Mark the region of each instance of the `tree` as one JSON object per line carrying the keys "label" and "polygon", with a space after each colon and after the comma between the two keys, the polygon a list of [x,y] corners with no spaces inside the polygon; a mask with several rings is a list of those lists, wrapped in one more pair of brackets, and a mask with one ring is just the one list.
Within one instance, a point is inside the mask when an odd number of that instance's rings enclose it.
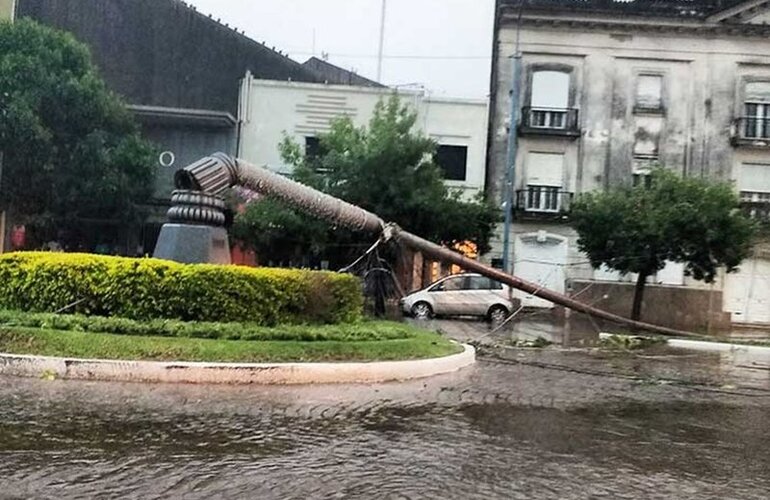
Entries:
{"label": "tree", "polygon": [[603,264],[624,274],[638,273],[632,311],[632,319],[640,319],[644,289],[647,278],[665,267],[667,261],[685,263],[685,275],[710,283],[714,280],[720,267],[731,273],[750,253],[755,225],[739,209],[739,199],[730,184],[709,182],[701,179],[679,176],[662,168],[652,171],[649,186],[623,187],[605,192],[584,194],[577,199],[572,208],[571,221],[579,235],[578,246],[588,256],[593,267],[598,268]]}
{"label": "tree", "polygon": [[[333,121],[330,132],[319,137],[319,152],[307,156],[300,145],[287,137],[280,146],[284,160],[293,166],[295,179],[375,213],[387,221],[395,222],[405,229],[428,239],[450,246],[468,240],[475,242],[481,252],[488,251],[490,235],[498,218],[496,208],[481,200],[463,201],[459,193],[449,190],[444,183],[441,170],[435,161],[436,143],[413,130],[417,116],[396,97],[378,103],[368,127],[358,129],[348,117]],[[364,244],[363,237],[343,230],[319,231],[318,222],[275,201],[260,201],[249,206],[244,214],[237,218],[235,236],[255,244],[258,253],[274,255],[287,252],[282,243],[288,238],[299,248],[298,252],[325,253],[330,260],[347,259],[348,255],[338,249]]]}
{"label": "tree", "polygon": [[141,216],[138,206],[152,195],[154,173],[153,148],[141,139],[130,114],[118,97],[108,89],[91,61],[88,49],[69,34],[25,20],[14,23],[0,22],[0,149],[4,154],[0,200],[22,222],[45,228],[67,229],[83,219],[111,219],[126,223],[135,221]]}

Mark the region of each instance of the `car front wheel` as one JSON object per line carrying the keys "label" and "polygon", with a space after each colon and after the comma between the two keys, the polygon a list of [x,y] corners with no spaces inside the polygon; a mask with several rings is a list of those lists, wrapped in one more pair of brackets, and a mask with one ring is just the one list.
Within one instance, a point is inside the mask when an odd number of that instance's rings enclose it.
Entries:
{"label": "car front wheel", "polygon": [[497,324],[501,323],[507,319],[509,315],[509,310],[505,307],[500,305],[496,305],[491,307],[488,313],[488,318],[493,324]]}
{"label": "car front wheel", "polygon": [[414,304],[411,311],[413,316],[418,319],[430,319],[433,315],[433,311],[430,305],[426,302],[419,302]]}

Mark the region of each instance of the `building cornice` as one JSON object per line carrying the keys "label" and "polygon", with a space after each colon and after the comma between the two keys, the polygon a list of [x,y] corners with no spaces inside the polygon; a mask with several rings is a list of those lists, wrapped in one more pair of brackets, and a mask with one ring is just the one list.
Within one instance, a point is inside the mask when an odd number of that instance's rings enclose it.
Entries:
{"label": "building cornice", "polygon": [[230,113],[221,111],[209,110],[174,108],[156,106],[134,105],[128,105],[127,107],[141,122],[166,123],[171,124],[204,126],[214,128],[233,128],[237,123],[236,118]]}
{"label": "building cornice", "polygon": [[[593,31],[659,33],[683,34],[703,36],[722,36],[765,37],[770,36],[770,25],[760,24],[740,24],[648,18],[640,19],[612,19],[587,16],[575,16],[567,17],[529,13],[522,16],[521,21],[522,26],[549,28],[563,30],[588,30]],[[500,28],[515,28],[518,22],[518,15],[506,11],[500,18]]]}

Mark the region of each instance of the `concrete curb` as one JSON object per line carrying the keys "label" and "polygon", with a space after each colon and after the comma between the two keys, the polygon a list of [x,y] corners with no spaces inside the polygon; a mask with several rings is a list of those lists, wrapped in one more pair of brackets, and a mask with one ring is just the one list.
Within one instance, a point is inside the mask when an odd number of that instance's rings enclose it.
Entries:
{"label": "concrete curb", "polygon": [[[711,352],[727,352],[740,351],[762,356],[770,359],[770,346],[763,346],[717,342],[682,339],[665,339],[668,346],[676,348],[686,349]],[[600,338],[605,339],[616,335],[608,333],[600,333]]]}
{"label": "concrete curb", "polygon": [[475,348],[463,344],[464,351],[447,357],[417,360],[358,363],[281,363],[249,364],[223,363],[93,360],[4,354],[0,353],[0,375],[27,377],[38,377],[51,376],[61,379],[159,383],[230,384],[287,385],[310,384],[373,383],[409,380],[453,372],[475,363]]}

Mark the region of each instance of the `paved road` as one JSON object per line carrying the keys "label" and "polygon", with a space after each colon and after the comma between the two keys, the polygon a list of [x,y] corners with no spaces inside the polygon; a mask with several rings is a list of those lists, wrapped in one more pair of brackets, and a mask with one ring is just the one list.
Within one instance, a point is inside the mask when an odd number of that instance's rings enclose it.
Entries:
{"label": "paved road", "polygon": [[[306,387],[230,387],[117,384],[0,378],[0,498],[517,498],[764,499],[770,489],[770,388],[766,369],[723,356],[656,349],[635,354],[569,349],[526,350],[499,348],[485,350],[477,366],[454,374],[401,384]],[[470,336],[484,335],[484,324],[441,324]]]}

